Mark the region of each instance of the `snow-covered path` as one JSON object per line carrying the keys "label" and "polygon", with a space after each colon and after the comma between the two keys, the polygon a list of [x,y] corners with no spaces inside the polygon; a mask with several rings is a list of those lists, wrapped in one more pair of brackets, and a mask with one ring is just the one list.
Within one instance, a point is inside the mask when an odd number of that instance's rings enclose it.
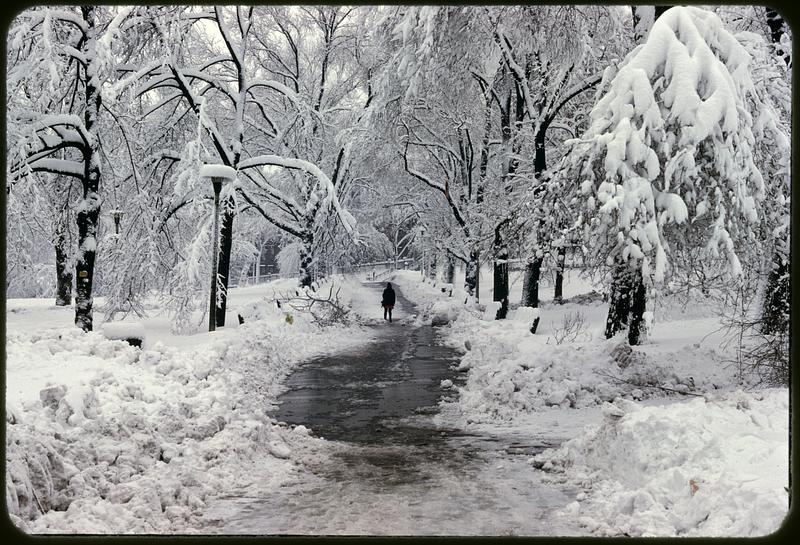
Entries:
{"label": "snow-covered path", "polygon": [[[435,330],[429,326],[415,326],[406,317],[394,323],[375,325],[379,339],[365,347],[318,359],[301,366],[288,381],[289,388],[274,416],[284,422],[310,427],[315,435],[329,439],[324,442],[300,442],[292,447],[300,463],[288,481],[263,483],[258,480],[237,494],[209,506],[200,532],[229,534],[420,535],[573,535],[584,533],[551,516],[570,501],[570,492],[542,482],[541,473],[526,462],[541,446],[532,445],[520,447],[495,437],[478,437],[436,427],[432,422],[440,397],[448,391],[441,388],[441,380],[458,380],[450,365],[458,354],[437,343]],[[415,307],[398,292],[398,316],[411,316]],[[365,288],[365,301],[378,300],[381,286],[372,285]]]}

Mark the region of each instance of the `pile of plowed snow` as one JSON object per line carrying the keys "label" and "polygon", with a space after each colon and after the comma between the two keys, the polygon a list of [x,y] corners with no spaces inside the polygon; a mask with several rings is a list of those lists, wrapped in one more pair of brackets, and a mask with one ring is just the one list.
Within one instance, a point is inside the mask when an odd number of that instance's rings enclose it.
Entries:
{"label": "pile of plowed snow", "polygon": [[[470,421],[499,419],[508,420],[531,412],[552,408],[581,408],[595,406],[622,396],[637,400],[657,396],[686,394],[706,385],[699,374],[675,369],[675,352],[680,352],[681,359],[703,360],[709,366],[720,358],[715,352],[692,345],[676,345],[666,349],[650,350],[646,347],[629,348],[621,335],[607,340],[601,335],[606,305],[600,301],[582,304],[549,305],[542,309],[523,307],[510,310],[506,320],[494,320],[498,302],[480,306],[467,298],[451,296],[406,274],[396,277],[405,295],[422,303],[421,321],[448,326],[443,329],[450,344],[465,351],[458,368],[468,372],[464,385],[460,387],[457,409]],[[571,337],[559,329],[564,316],[582,316],[585,322]],[[530,332],[531,325],[537,316],[548,320],[534,336]]]}
{"label": "pile of plowed snow", "polygon": [[[287,322],[287,312],[266,301],[254,308],[247,323],[219,337],[188,351],[156,343],[146,350],[74,328],[44,330],[38,333],[10,333],[7,339],[6,497],[11,519],[28,532],[105,533],[174,532],[190,528],[211,497],[234,489],[241,478],[250,477],[245,464],[259,456],[260,479],[279,479],[290,470],[294,443],[314,441],[303,427],[292,429],[275,424],[265,413],[283,387],[281,381],[297,363],[315,354],[365,341],[368,335],[358,326],[319,328],[305,314],[296,312]],[[49,383],[35,383],[47,376]]]}
{"label": "pile of plowed snow", "polygon": [[757,536],[772,533],[779,528],[788,511],[788,389],[770,389],[751,393],[740,391],[711,395],[665,406],[648,407],[621,399],[603,406],[604,418],[602,424],[552,450],[545,451],[531,459],[534,464],[553,473],[554,478],[583,489],[563,513],[598,535],[719,536]]}

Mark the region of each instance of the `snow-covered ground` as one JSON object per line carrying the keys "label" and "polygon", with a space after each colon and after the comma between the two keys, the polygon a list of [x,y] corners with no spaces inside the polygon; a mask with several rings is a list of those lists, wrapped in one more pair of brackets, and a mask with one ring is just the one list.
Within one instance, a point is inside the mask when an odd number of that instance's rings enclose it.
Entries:
{"label": "snow-covered ground", "polygon": [[[553,479],[582,489],[562,513],[597,535],[639,535],[750,536],[770,534],[779,527],[788,511],[788,391],[784,389],[742,391],[735,369],[729,365],[725,339],[712,308],[698,303],[685,312],[680,302],[666,297],[655,310],[656,319],[647,342],[630,352],[619,337],[607,340],[602,336],[607,306],[601,299],[577,302],[574,296],[591,292],[594,287],[571,270],[565,280],[565,305],[553,305],[546,290],[541,293],[540,323],[536,336],[528,331],[535,313],[530,309],[512,309],[506,321],[492,320],[496,306],[468,304],[457,283],[452,298],[414,272],[399,272],[394,279],[408,297],[429,307],[422,319],[447,321],[448,342],[466,351],[459,368],[466,373],[457,401],[444,404],[438,421],[476,432],[552,442],[567,441],[564,445],[535,456],[530,463],[553,473]],[[566,336],[565,320],[574,322],[577,315],[584,325]]]}
{"label": "snow-covered ground", "polygon": [[[232,291],[228,326],[215,332],[179,337],[170,334],[164,316],[140,321],[146,336],[142,351],[120,340],[107,340],[99,332],[85,333],[71,326],[71,312],[42,301],[8,300],[6,357],[6,496],[12,521],[33,533],[174,533],[193,528],[208,501],[252,477],[249,461],[256,459],[264,482],[277,482],[294,471],[289,444],[317,441],[298,428],[281,427],[264,415],[283,387],[281,382],[296,364],[310,357],[370,341],[370,332],[357,324],[319,329],[306,314],[277,307],[263,298],[292,286],[289,280]],[[359,284],[338,278],[343,303],[352,304],[351,297],[358,297]],[[246,314],[246,322],[240,326],[235,313]]]}
{"label": "snow-covered ground", "polygon": [[[539,331],[530,335],[531,309],[513,309],[506,321],[493,321],[494,307],[465,304],[466,295],[456,287],[452,297],[411,270],[387,278],[399,284],[403,295],[421,306],[417,320],[450,322],[439,331],[463,353],[461,382],[441,385],[459,395],[443,405],[435,422],[481,437],[502,437],[506,444],[554,446],[527,460],[536,477],[521,488],[508,519],[529,522],[541,499],[525,492],[525,486],[551,486],[575,496],[549,495],[547,501],[559,501],[563,525],[550,520],[545,531],[559,532],[577,528],[594,535],[755,536],[775,531],[787,513],[788,457],[788,390],[748,390],[738,383],[713,312],[699,304],[685,312],[676,301],[663,300],[655,310],[655,324],[646,343],[628,352],[619,338],[603,339],[606,304],[597,296],[579,297],[592,291],[593,286],[570,270],[565,283],[566,304],[553,306],[543,288]],[[167,533],[196,531],[210,520],[207,509],[226,495],[252,488],[254,471],[259,473],[258,487],[265,495],[282,486],[298,487],[300,495],[316,490],[308,468],[328,457],[334,444],[312,436],[302,425],[291,429],[264,416],[283,388],[283,379],[304,359],[370,342],[373,331],[358,324],[382,320],[375,289],[363,289],[356,279],[336,279],[342,300],[363,316],[348,326],[318,328],[308,315],[269,303],[264,299],[293,289],[291,280],[231,290],[227,326],[213,333],[178,336],[169,333],[169,318],[158,314],[142,320],[127,319],[124,328],[144,330],[143,349],[72,328],[72,310],[52,306],[51,300],[8,300],[6,364],[7,459],[6,496],[13,521],[31,533]],[[409,520],[416,518],[414,495],[360,496],[358,482],[341,490],[364,504],[362,527],[340,517],[346,512],[331,508],[327,531],[370,533],[370,526],[402,501]],[[510,479],[520,474],[519,457],[495,460],[483,481]],[[450,532],[447,526],[408,528],[407,533]],[[398,307],[395,316],[400,323],[414,318]],[[564,320],[583,323],[566,336]],[[501,533],[499,528],[477,525],[475,532]],[[496,507],[506,513],[514,504],[497,500]],[[447,513],[447,495],[433,497]],[[475,491],[465,485],[458,493],[467,498]],[[385,528],[403,534],[403,527]]]}

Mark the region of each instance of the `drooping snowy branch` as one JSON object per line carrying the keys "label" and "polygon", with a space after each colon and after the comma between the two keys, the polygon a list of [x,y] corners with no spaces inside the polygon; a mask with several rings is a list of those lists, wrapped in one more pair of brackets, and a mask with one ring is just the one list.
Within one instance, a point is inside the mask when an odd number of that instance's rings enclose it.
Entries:
{"label": "drooping snowy branch", "polygon": [[731,274],[738,275],[741,269],[736,246],[752,237],[751,225],[757,220],[757,203],[764,195],[764,181],[753,160],[752,117],[746,99],[753,89],[749,66],[750,56],[713,13],[697,8],[671,8],[656,21],[645,42],[626,58],[591,114],[592,125],[581,141],[574,142],[573,156],[583,167],[582,191],[587,200],[587,213],[601,220],[590,225],[596,237],[618,250],[623,259],[639,263],[643,273],[656,281],[663,280],[668,262],[669,244],[664,232],[668,225],[683,225],[685,229],[696,222],[710,222],[712,227],[705,243],[711,255],[721,250],[729,261]]}

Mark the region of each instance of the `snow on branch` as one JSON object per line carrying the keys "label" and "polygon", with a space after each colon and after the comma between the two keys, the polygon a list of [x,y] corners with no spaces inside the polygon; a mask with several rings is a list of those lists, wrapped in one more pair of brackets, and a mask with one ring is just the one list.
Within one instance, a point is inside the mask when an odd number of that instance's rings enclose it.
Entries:
{"label": "snow on branch", "polygon": [[29,30],[33,30],[37,26],[41,24],[47,19],[56,20],[75,25],[84,35],[88,30],[88,26],[85,20],[77,14],[70,11],[46,8],[46,9],[26,13]]}
{"label": "snow on branch", "polygon": [[285,96],[287,98],[294,104],[297,109],[300,109],[300,102],[299,98],[295,92],[285,85],[273,80],[267,80],[260,79],[251,82],[247,87],[247,92],[250,92],[253,88],[262,87],[274,90]]}
{"label": "snow on branch", "polygon": [[691,7],[672,7],[655,22],[645,42],[630,53],[611,80],[604,87],[604,94],[590,114],[591,126],[582,140],[573,141],[572,154],[581,166],[581,192],[585,195],[588,212],[606,218],[596,224],[597,234],[621,252],[621,259],[639,263],[643,274],[658,282],[663,281],[670,251],[663,230],[668,223],[686,230],[700,217],[714,226],[702,235],[707,241],[706,249],[714,256],[719,247],[728,259],[730,273],[735,276],[742,272],[735,246],[748,247],[753,237],[752,228],[757,222],[757,207],[764,195],[764,180],[754,161],[753,117],[746,98],[753,93],[749,54],[712,11]]}
{"label": "snow on branch", "polygon": [[514,59],[510,46],[510,42],[500,27],[495,28],[495,42],[499,45],[505,61],[515,78],[520,84],[522,90],[527,113],[530,119],[536,119],[533,115],[533,108],[534,104],[530,95],[530,88],[525,71]]}
{"label": "snow on branch", "polygon": [[[355,219],[341,207],[336,192],[336,188],[328,176],[316,165],[310,162],[301,159],[289,158],[273,155],[262,155],[239,162],[238,166],[239,170],[245,170],[251,168],[268,165],[303,171],[317,179],[326,191],[326,198],[336,211],[342,221],[343,225],[348,233],[353,233],[355,228]],[[309,201],[309,205],[313,205],[313,199]]]}
{"label": "snow on branch", "polygon": [[12,177],[17,178],[24,176],[28,169],[32,172],[44,172],[61,175],[80,178],[85,175],[85,166],[84,162],[73,161],[47,157],[29,162],[23,167],[12,173]]}

